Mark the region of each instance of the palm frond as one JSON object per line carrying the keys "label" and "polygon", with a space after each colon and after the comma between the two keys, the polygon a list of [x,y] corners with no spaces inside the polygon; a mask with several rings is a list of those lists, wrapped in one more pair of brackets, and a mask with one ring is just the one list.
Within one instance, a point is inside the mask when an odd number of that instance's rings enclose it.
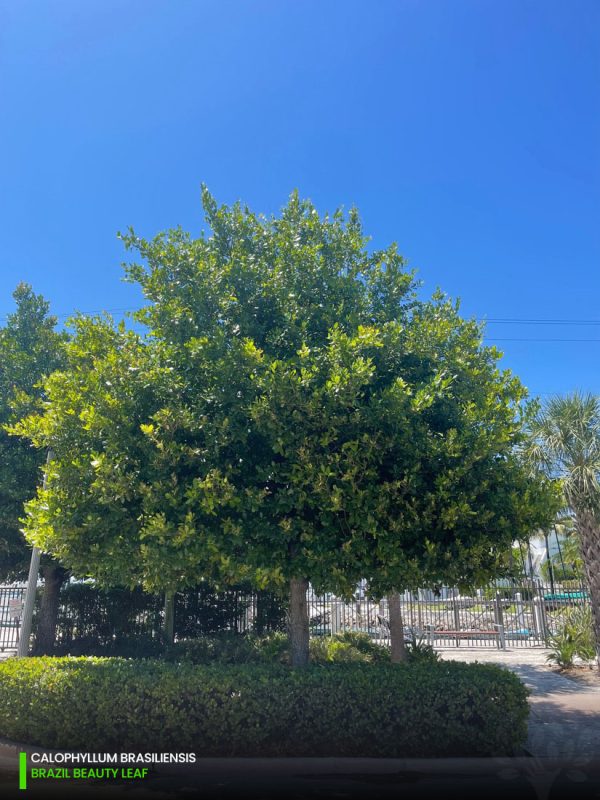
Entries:
{"label": "palm frond", "polygon": [[570,395],[551,397],[530,423],[529,436],[525,452],[530,462],[549,476],[561,481],[566,504],[574,508],[583,503],[587,507],[600,507],[600,398],[594,395],[576,392]]}

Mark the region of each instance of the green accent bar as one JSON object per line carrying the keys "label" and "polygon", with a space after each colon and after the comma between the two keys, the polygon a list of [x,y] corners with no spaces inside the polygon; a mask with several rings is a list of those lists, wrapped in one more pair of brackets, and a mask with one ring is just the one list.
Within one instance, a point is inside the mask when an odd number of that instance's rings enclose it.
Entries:
{"label": "green accent bar", "polygon": [[19,752],[19,789],[24,791],[27,787],[27,754],[24,752]]}

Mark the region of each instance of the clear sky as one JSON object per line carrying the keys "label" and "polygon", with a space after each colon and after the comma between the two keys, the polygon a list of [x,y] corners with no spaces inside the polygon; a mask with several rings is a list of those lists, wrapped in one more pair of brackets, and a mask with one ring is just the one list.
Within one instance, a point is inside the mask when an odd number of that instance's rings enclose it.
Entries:
{"label": "clear sky", "polygon": [[356,204],[376,247],[395,240],[431,293],[437,285],[462,301],[464,314],[492,320],[575,320],[597,324],[489,323],[487,336],[505,351],[505,361],[537,395],[580,388],[600,392],[600,2],[593,0],[96,0],[0,0],[0,317],[12,309],[11,293],[19,280],[26,280],[49,299],[56,314],[139,306],[137,289],[121,282],[123,252],[115,233],[131,224],[146,237],[177,223],[196,233],[203,227],[198,188],[204,180],[220,202],[241,198],[258,211],[275,213],[295,186],[324,210]]}

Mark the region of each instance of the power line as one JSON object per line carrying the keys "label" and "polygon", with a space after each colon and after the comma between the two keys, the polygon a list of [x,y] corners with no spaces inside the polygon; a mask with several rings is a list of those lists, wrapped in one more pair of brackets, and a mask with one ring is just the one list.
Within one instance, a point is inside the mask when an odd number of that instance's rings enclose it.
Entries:
{"label": "power line", "polygon": [[[535,318],[519,318],[515,317],[505,318],[478,318],[477,322],[485,324],[539,325],[548,326],[600,326],[600,320]],[[484,340],[491,343],[500,342],[546,343],[600,343],[600,338],[532,337],[491,337],[484,335]],[[83,316],[92,316],[100,314],[124,314],[139,311],[139,308],[111,308],[99,310],[79,311],[68,313],[55,313],[50,315],[58,319],[64,319],[78,315]],[[0,315],[0,320],[6,321],[10,315]]]}
{"label": "power line", "polygon": [[600,326],[600,320],[580,320],[558,319],[538,319],[516,318],[482,318],[477,321],[488,324],[511,324],[534,325],[556,325],[579,326]]}
{"label": "power line", "polygon": [[[77,310],[67,313],[55,313],[51,311],[49,312],[49,316],[59,319],[64,319],[77,316],[91,316],[103,314],[126,313],[135,312],[142,309],[130,308],[107,308],[101,309],[85,311],[77,311]],[[0,315],[1,320],[5,321],[14,314],[6,314],[4,315]]]}
{"label": "power line", "polygon": [[588,343],[593,342],[600,343],[600,338],[543,338],[509,337],[501,338],[484,336],[484,341],[495,342],[522,342],[545,343]]}

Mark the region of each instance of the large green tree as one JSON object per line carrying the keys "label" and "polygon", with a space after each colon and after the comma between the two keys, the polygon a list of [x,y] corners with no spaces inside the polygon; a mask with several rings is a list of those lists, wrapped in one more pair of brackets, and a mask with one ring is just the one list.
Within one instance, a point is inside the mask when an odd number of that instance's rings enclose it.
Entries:
{"label": "large green tree", "polygon": [[223,581],[249,576],[259,585],[288,587],[293,664],[302,665],[308,659],[307,585],[349,594],[359,578],[368,577],[381,589],[406,588],[421,577],[452,575],[457,554],[477,555],[482,574],[496,546],[506,549],[511,523],[520,531],[534,520],[512,451],[517,444],[522,389],[516,378],[497,369],[498,352],[482,346],[478,325],[462,320],[454,306],[438,295],[430,303],[417,300],[414,278],[394,245],[378,252],[369,249],[356,212],[321,217],[311,203],[292,195],[280,217],[264,218],[239,205],[219,207],[205,190],[202,198],[211,233],[195,239],[177,228],[148,241],[128,232],[124,243],[142,257],[127,269],[151,303],[136,317],[150,328],[145,340],[103,321],[78,321],[69,353],[69,367],[48,382],[49,411],[21,428],[39,445],[52,445],[55,453],[47,490],[29,505],[29,535],[80,573],[172,591],[207,575]]}
{"label": "large green tree", "polygon": [[[13,295],[16,305],[16,311],[9,316],[4,327],[0,328],[0,580],[19,580],[27,575],[32,550],[21,532],[24,503],[33,497],[41,480],[41,468],[46,458],[46,450],[33,448],[29,439],[9,435],[6,428],[37,407],[44,399],[43,380],[62,364],[66,335],[55,330],[56,318],[49,314],[49,303],[40,295],[35,294],[29,285],[22,283],[16,289]],[[45,557],[40,567],[44,578],[44,590],[35,647],[38,652],[46,651],[53,642],[59,591],[67,573],[55,560]]]}
{"label": "large green tree", "polygon": [[596,395],[576,393],[562,397],[553,397],[545,405],[531,424],[529,454],[536,465],[546,471],[547,475],[559,483],[567,510],[572,514],[579,540],[586,579],[590,593],[598,662],[600,668],[600,400]]}
{"label": "large green tree", "polygon": [[[526,390],[514,376],[498,369],[498,352],[482,346],[480,326],[461,318],[454,304],[437,295],[432,302],[418,304],[402,323],[394,318],[369,326],[359,326],[353,336],[333,328],[325,345],[300,350],[296,360],[271,362],[255,375],[260,390],[250,415],[272,455],[256,476],[256,484],[274,486],[261,508],[261,526],[247,534],[252,538],[251,554],[264,559],[261,546],[267,527],[272,524],[271,547],[283,548],[275,557],[289,579],[299,572],[323,587],[349,593],[358,578],[367,578],[372,596],[390,595],[393,660],[401,660],[403,640],[398,592],[408,589],[439,585],[480,586],[490,579],[509,572],[507,553],[514,539],[527,539],[538,527],[551,523],[558,503],[550,482],[539,474],[533,476],[522,458]],[[277,536],[277,526],[285,525],[288,537]],[[290,540],[298,552],[289,557]]]}

